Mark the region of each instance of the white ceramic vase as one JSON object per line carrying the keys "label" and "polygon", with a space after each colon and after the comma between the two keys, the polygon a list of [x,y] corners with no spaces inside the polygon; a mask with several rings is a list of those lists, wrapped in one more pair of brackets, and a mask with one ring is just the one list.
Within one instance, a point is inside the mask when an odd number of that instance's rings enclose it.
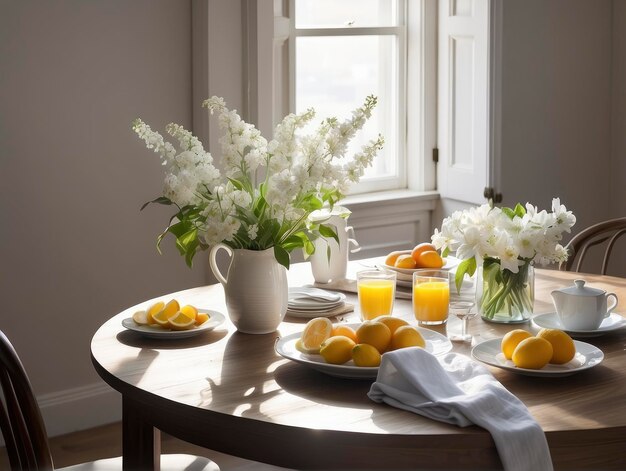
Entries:
{"label": "white ceramic vase", "polygon": [[325,284],[334,281],[346,278],[349,254],[358,252],[361,248],[355,239],[353,227],[347,225],[347,218],[340,215],[333,215],[326,220],[323,224],[334,226],[338,235],[339,243],[334,239],[330,238],[319,238],[315,240],[315,251],[310,257],[312,272],[316,282]]}
{"label": "white ceramic vase", "polygon": [[[209,262],[213,273],[222,284],[225,291],[225,298],[229,317],[239,332],[254,334],[264,334],[274,332],[282,321],[287,310],[288,294],[288,286],[286,269],[275,260],[273,248],[260,251],[241,249],[233,249],[223,244],[218,244],[211,248],[209,256]],[[223,248],[231,257],[229,268],[226,277],[221,273],[216,262],[216,253]]]}

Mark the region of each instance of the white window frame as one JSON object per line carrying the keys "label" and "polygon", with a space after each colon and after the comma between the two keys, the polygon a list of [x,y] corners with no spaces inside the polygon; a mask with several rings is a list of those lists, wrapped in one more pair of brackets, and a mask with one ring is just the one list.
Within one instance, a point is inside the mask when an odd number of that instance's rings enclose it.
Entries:
{"label": "white window frame", "polygon": [[[289,104],[290,113],[295,111],[296,97],[296,40],[301,37],[358,36],[394,36],[397,40],[397,56],[393,62],[397,62],[394,73],[397,78],[396,95],[397,110],[396,111],[397,127],[395,139],[397,143],[397,154],[390,157],[395,159],[395,175],[363,180],[351,188],[351,194],[359,194],[407,188],[408,184],[407,171],[408,166],[406,140],[407,130],[406,123],[407,111],[406,88],[407,40],[407,8],[405,0],[397,0],[396,19],[397,26],[361,27],[296,28],[295,13],[295,0],[289,0]],[[388,141],[391,136],[385,136]]]}

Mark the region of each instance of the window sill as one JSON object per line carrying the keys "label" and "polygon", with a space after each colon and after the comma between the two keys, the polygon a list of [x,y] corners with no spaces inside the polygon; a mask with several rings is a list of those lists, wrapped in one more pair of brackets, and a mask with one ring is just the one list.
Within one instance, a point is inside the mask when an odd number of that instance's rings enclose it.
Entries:
{"label": "window sill", "polygon": [[435,202],[440,198],[439,192],[435,191],[392,190],[390,191],[385,191],[360,194],[349,196],[340,201],[340,205],[355,209],[360,208],[404,204],[413,204],[422,203],[432,207],[429,209],[434,209]]}

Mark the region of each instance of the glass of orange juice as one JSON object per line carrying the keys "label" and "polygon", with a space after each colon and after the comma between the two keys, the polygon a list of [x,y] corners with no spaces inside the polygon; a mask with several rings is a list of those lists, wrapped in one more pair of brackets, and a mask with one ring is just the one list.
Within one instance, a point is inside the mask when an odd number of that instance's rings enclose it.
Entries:
{"label": "glass of orange juice", "polygon": [[429,325],[437,325],[447,322],[450,297],[450,273],[444,270],[426,269],[418,269],[413,274],[413,307],[415,318],[419,323]]}
{"label": "glass of orange juice", "polygon": [[364,321],[373,319],[380,316],[392,314],[395,295],[396,277],[396,272],[387,272],[375,270],[366,270],[357,272],[357,287],[361,319]]}

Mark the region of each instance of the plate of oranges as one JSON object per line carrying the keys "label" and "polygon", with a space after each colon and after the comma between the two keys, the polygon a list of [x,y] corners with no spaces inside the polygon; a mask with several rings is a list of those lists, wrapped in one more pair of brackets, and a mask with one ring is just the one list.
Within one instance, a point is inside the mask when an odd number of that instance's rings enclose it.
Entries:
{"label": "plate of oranges", "polygon": [[521,329],[516,329],[509,332],[502,338],[488,340],[477,345],[473,348],[471,353],[472,357],[486,364],[527,376],[544,376],[548,377],[567,376],[591,368],[600,364],[604,357],[603,352],[593,345],[571,339],[566,332],[556,329],[541,329],[535,337],[528,331]]}
{"label": "plate of oranges", "polygon": [[381,269],[394,271],[400,275],[397,279],[409,281],[413,273],[419,269],[439,269],[448,270],[454,268],[459,264],[459,260],[452,256],[442,257],[437,251],[433,245],[429,243],[420,243],[411,250],[393,251],[386,256],[384,262],[378,265]]}

